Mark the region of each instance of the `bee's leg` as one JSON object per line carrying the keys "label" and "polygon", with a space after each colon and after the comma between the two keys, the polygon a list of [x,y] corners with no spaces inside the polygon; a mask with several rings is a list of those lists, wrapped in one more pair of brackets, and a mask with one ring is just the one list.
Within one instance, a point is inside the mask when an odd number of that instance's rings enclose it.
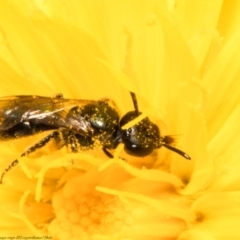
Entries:
{"label": "bee's leg", "polygon": [[87,151],[94,148],[94,141],[95,141],[93,137],[91,136],[82,136],[78,134],[76,134],[68,130],[62,132],[63,138],[68,149],[69,150],[72,152]]}
{"label": "bee's leg", "polygon": [[110,158],[114,158],[114,156],[110,153],[106,147],[103,147],[102,149],[106,156],[108,156]]}
{"label": "bee's leg", "polygon": [[[118,134],[113,140],[112,142],[111,140],[112,146],[111,145],[110,149],[116,149],[116,148],[121,141],[121,134]],[[114,158],[113,154],[109,152],[109,148],[105,146],[103,146],[102,149],[106,156],[108,156],[110,158]]]}
{"label": "bee's leg", "polygon": [[52,132],[52,133],[48,135],[37,143],[29,148],[22,154],[21,153],[21,157],[23,157],[31,153],[36,151],[36,150],[41,148],[47,144],[51,139],[58,139],[60,135],[60,132],[59,131],[56,131]]}
{"label": "bee's leg", "polygon": [[[21,157],[23,157],[31,153],[36,151],[38,149],[44,146],[52,139],[58,139],[60,135],[60,133],[59,131],[55,131],[50,134],[34,145],[29,148],[23,153],[22,152]],[[0,184],[2,184],[2,181],[5,174],[12,169],[12,167],[16,166],[17,165],[19,161],[16,158],[3,172],[0,178]]]}
{"label": "bee's leg", "polygon": [[63,144],[66,145],[66,146],[69,151],[74,153],[78,152],[81,147],[79,140],[74,133],[66,129],[66,130],[61,131],[62,135]]}

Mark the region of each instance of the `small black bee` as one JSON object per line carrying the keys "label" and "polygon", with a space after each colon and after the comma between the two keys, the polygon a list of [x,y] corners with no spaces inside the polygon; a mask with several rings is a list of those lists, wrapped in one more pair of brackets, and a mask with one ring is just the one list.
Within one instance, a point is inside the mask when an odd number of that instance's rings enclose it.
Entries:
{"label": "small black bee", "polygon": [[[52,138],[56,141],[58,148],[65,146],[72,152],[90,149],[97,145],[102,146],[103,152],[110,158],[114,157],[108,150],[115,149],[122,141],[125,150],[128,154],[141,157],[151,154],[153,150],[163,146],[173,151],[190,160],[188,155],[175,147],[171,146],[174,142],[174,138],[167,136],[161,137],[158,126],[150,121],[147,117],[128,129],[123,129],[122,126],[139,116],[140,114],[135,94],[131,92],[132,99],[135,110],[127,113],[120,119],[119,114],[109,100],[103,100],[97,101],[64,99],[60,93],[54,97],[30,96],[18,96],[4,97],[0,98],[0,140],[7,140],[19,138],[35,134],[49,130],[53,130],[50,134],[20,155],[23,157],[33,152],[47,144]],[[18,161],[16,158],[4,171],[0,179],[1,184],[4,176],[13,166],[17,165]]]}

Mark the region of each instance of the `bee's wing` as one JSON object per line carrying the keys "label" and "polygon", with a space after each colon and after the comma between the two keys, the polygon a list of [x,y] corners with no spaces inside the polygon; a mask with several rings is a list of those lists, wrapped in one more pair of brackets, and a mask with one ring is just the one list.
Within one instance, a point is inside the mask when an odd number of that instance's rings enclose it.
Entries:
{"label": "bee's wing", "polygon": [[76,116],[72,114],[68,114],[70,109],[77,106],[81,107],[89,103],[95,103],[94,101],[84,100],[75,100],[60,98],[55,98],[36,96],[32,96],[16,96],[6,97],[0,98],[0,130],[7,130],[11,128],[17,124],[21,122],[27,121],[36,123],[49,125],[57,128],[62,127],[70,128],[75,131],[82,135],[87,135],[94,131],[91,127],[89,122],[82,117],[84,116]]}

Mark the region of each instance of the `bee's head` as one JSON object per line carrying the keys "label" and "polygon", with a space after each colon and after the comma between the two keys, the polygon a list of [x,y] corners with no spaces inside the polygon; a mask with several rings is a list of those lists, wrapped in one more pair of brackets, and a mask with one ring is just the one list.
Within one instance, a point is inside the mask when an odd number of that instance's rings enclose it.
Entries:
{"label": "bee's head", "polygon": [[[156,124],[152,123],[148,118],[145,118],[139,122],[131,127],[127,129],[121,129],[122,135],[122,141],[124,145],[124,148],[127,153],[131,155],[138,156],[146,156],[152,153],[153,150],[160,147],[160,134],[159,129]],[[120,122],[120,127],[121,127],[132,120],[137,117],[136,111],[131,111],[129,112],[123,116]]]}
{"label": "bee's head", "polygon": [[[130,92],[132,99],[135,111],[131,111],[123,116],[120,122],[120,131],[121,141],[123,142],[125,150],[128,154],[141,157],[142,156],[146,156],[152,153],[154,149],[161,148],[159,147],[163,146],[170,150],[175,152],[189,160],[191,159],[189,155],[182,151],[172,146],[174,142],[174,138],[168,135],[168,136],[160,137],[160,131],[157,125],[151,122],[147,117],[140,121],[136,124],[127,129],[122,129],[123,126],[137,117],[141,114],[138,109],[138,105],[135,93]],[[115,139],[119,139],[119,137]]]}

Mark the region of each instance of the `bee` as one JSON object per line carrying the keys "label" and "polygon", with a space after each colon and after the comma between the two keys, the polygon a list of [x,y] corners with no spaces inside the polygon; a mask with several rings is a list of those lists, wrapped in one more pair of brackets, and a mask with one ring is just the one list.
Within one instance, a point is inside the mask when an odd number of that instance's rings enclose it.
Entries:
{"label": "bee", "polygon": [[[173,151],[190,160],[189,155],[171,145],[174,143],[174,138],[170,136],[161,136],[158,126],[152,122],[146,117],[128,129],[123,128],[123,126],[137,117],[141,114],[138,109],[138,105],[136,95],[130,92],[135,110],[127,112],[121,119],[114,105],[111,104],[111,101],[106,99],[97,101],[89,100],[66,99],[60,94],[53,97],[48,97],[27,95],[4,97],[0,98],[0,140],[4,141],[29,136],[45,131],[52,130],[50,134],[26,150],[20,155],[23,157],[43,147],[53,139],[56,143],[58,148],[65,146],[72,152],[91,149],[97,144],[101,146],[103,151],[109,158],[114,158],[110,151],[116,148],[120,143],[124,143],[124,149],[128,154],[139,157],[150,155],[154,150],[163,146]],[[1,184],[5,174],[13,167],[18,164],[17,158],[3,172],[0,179]]]}

